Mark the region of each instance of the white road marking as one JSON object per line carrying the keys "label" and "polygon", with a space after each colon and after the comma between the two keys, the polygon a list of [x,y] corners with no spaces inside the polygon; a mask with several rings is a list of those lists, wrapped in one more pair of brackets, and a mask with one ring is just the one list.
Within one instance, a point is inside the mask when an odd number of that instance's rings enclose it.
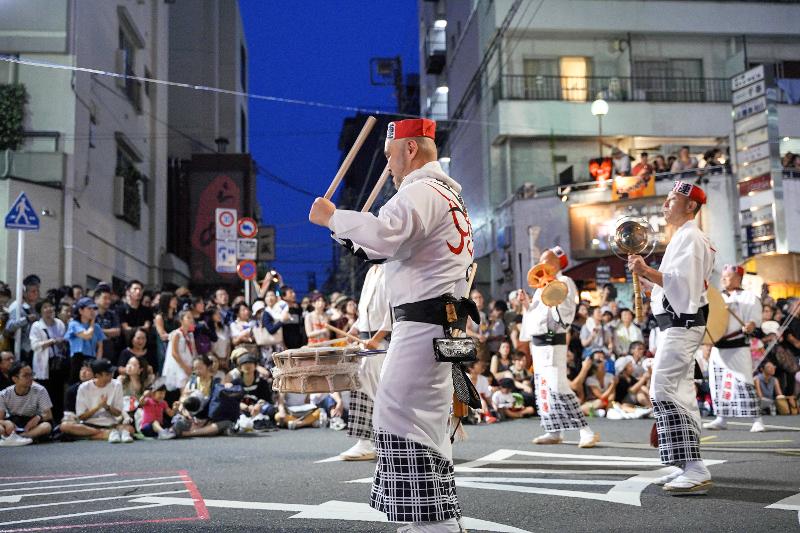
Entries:
{"label": "white road marking", "polygon": [[[133,497],[133,495],[124,495],[120,496],[116,496],[79,500],[71,500],[65,501],[26,505],[11,507],[6,507],[0,508],[0,512],[15,510],[35,508],[78,504],[112,500],[119,499],[129,499]],[[166,491],[147,494],[142,496],[151,496],[171,494],[185,493],[189,492],[188,488],[183,490],[171,491]]]}
{"label": "white road marking", "polygon": [[766,507],[768,509],[796,510],[800,513],[800,493],[799,493],[779,501]]}
{"label": "white road marking", "polygon": [[40,483],[58,483],[66,481],[81,480],[108,477],[119,477],[115,472],[110,474],[94,475],[75,477],[69,477],[63,478],[55,477],[46,479],[31,481],[27,481],[7,483],[2,483],[3,487]]}
{"label": "white road marking", "polygon": [[[799,452],[800,448],[780,448],[758,447],[724,447],[722,446],[729,443],[722,442],[714,443],[713,447],[708,445],[711,443],[701,443],[702,448],[710,452],[762,452],[760,453],[768,452],[772,453],[785,452]],[[649,444],[641,443],[609,442],[603,442],[603,447],[608,448],[644,450],[648,450],[657,453],[656,449],[652,448]]]}
{"label": "white road marking", "polygon": [[[291,504],[221,500],[204,500],[206,507],[216,507],[228,509],[246,509],[288,511],[298,513],[288,517],[294,519],[305,519],[380,522],[384,523],[388,522],[385,514],[371,508],[368,504],[359,502],[330,501],[317,505]],[[469,529],[502,533],[531,533],[524,530],[503,524],[466,517],[461,519],[464,527]],[[194,501],[189,498],[161,497],[143,497],[131,501],[131,503],[162,503],[166,505],[194,505]]]}
{"label": "white road marking", "polygon": [[[176,481],[164,482],[119,486],[105,487],[98,487],[83,489],[35,493],[7,496],[12,500],[7,503],[16,503],[23,497],[33,497],[55,495],[96,491],[111,490],[122,490],[132,488],[167,485],[172,484],[183,484],[184,480],[180,480]],[[0,496],[0,502],[4,501],[6,497]]]}
{"label": "white road marking", "polygon": [[[800,427],[784,426],[779,425],[765,424],[764,428],[772,429],[790,431],[800,431]],[[728,424],[741,426],[752,427],[752,423],[729,421],[728,420]]]}
{"label": "white road marking", "polygon": [[[87,486],[109,485],[114,484],[118,484],[142,481],[152,481],[170,479],[182,479],[182,476],[178,475],[172,475],[174,476],[155,477],[151,478],[131,479],[112,481],[88,483],[84,483],[65,485],[58,485],[47,487],[48,489],[61,488],[67,488]],[[31,490],[39,490],[43,487],[18,487],[20,488],[0,489],[0,492],[9,492]]]}
{"label": "white road marking", "polygon": [[548,478],[503,477],[458,477],[457,480],[461,482],[482,482],[505,483],[532,483],[543,484],[566,485],[594,485],[598,486],[615,485],[619,483],[619,480],[580,480],[570,479]]}
{"label": "white road marking", "polygon": [[68,518],[91,515],[111,513],[125,511],[142,509],[165,506],[171,504],[158,503],[154,504],[134,506],[100,510],[89,511],[85,512],[41,517],[5,522],[0,522],[0,526],[14,525],[16,524],[46,521],[50,521]]}

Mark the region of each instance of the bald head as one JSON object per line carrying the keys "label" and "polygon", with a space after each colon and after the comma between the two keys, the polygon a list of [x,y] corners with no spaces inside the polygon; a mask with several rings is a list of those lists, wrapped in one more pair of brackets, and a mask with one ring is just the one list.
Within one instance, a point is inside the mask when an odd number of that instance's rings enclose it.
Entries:
{"label": "bald head", "polygon": [[402,181],[409,173],[420,168],[429,162],[436,161],[438,156],[437,149],[434,140],[427,137],[411,137],[407,138],[395,139],[386,142],[385,151],[385,155],[389,161],[389,165],[395,187],[399,188]]}

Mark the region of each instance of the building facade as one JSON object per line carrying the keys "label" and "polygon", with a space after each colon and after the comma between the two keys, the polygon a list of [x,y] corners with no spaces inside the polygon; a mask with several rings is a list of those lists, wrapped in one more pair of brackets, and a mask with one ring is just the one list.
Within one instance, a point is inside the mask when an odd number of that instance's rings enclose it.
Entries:
{"label": "building facade", "polygon": [[[0,211],[5,212],[21,190],[26,192],[41,218],[41,230],[29,234],[26,245],[25,270],[39,274],[45,287],[75,283],[93,287],[100,279],[120,285],[129,279],[140,279],[148,284],[158,284],[166,234],[166,120],[167,94],[165,88],[129,79],[2,62],[0,66],[0,83],[22,84],[28,96],[24,107],[23,142],[0,157]],[[104,2],[12,0],[0,4],[0,53],[28,60],[157,78],[167,76],[169,5],[163,2],[127,0]],[[1,231],[0,236],[0,278],[12,284],[15,279],[16,249],[14,232]]]}
{"label": "building facade", "polygon": [[[714,208],[703,209],[702,225],[716,243],[721,263],[741,261],[738,228],[738,194],[729,150],[733,128],[730,77],[756,64],[766,64],[780,79],[800,79],[800,40],[792,22],[800,17],[800,3],[594,0],[507,0],[463,2],[440,0],[419,2],[421,81],[421,108],[428,117],[448,116],[451,131],[444,155],[450,158],[450,173],[463,185],[475,235],[479,287],[496,296],[521,285],[541,249],[558,244],[569,250],[572,262],[614,262],[602,239],[618,210],[606,210],[611,220],[595,220],[598,215],[587,215],[596,234],[586,242],[573,242],[582,223],[580,206],[617,202],[610,184],[596,184],[591,173],[592,161],[619,151],[635,165],[642,151],[667,158],[686,146],[702,167],[705,152],[718,149],[723,165],[701,177],[711,189]],[[778,91],[778,124],[782,153],[800,149],[800,108],[790,94]],[[659,206],[674,177],[664,173],[649,198],[637,199],[632,208],[659,218]],[[603,98],[609,104],[606,115],[592,115],[592,102]],[[787,179],[784,194],[800,194]]]}

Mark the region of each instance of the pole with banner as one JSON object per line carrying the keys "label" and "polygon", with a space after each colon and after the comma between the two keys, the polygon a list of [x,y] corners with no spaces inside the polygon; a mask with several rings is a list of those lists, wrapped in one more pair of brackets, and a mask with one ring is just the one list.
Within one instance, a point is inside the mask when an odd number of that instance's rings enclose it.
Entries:
{"label": "pole with banner", "polygon": [[[5,218],[5,228],[18,230],[18,239],[16,273],[16,286],[17,306],[15,319],[18,321],[22,318],[23,298],[24,255],[25,251],[25,231],[39,231],[40,221],[25,193],[21,191]],[[15,335],[15,360],[20,361],[22,338],[22,328],[18,328]]]}

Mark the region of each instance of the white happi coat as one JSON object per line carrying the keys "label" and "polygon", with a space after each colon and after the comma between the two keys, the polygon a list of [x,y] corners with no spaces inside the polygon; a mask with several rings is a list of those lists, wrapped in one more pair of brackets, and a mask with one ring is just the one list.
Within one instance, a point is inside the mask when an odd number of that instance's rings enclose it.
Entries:
{"label": "white happi coat", "polygon": [[[534,293],[531,303],[524,313],[520,333],[520,341],[530,341],[533,336],[548,334],[549,330],[559,334],[566,333],[566,328],[559,324],[559,316],[562,323],[568,327],[573,322],[577,307],[578,292],[575,283],[569,277],[565,276],[560,271],[555,275],[556,279],[565,283],[569,289],[566,299],[556,307],[548,307],[541,300],[542,289],[537,289]],[[535,373],[541,375],[546,381],[553,392],[562,393],[571,392],[566,370],[567,354],[567,346],[535,346],[531,344],[531,352],[533,360]]]}
{"label": "white happi coat", "polygon": [[[712,359],[714,363],[732,372],[736,380],[749,384],[753,383],[752,355],[749,346],[736,348],[720,348],[712,353]],[[762,307],[761,302],[755,294],[744,290],[735,290],[731,292],[723,291],[722,296],[730,311],[738,317],[746,324],[751,321],[755,323],[756,327],[760,327],[762,320]],[[729,313],[728,324],[725,335],[735,332],[741,332],[743,326]]]}
{"label": "white happi coat", "polygon": [[[654,285],[651,295],[651,310],[656,315],[666,312],[662,303],[665,295],[675,313],[694,314],[707,303],[707,282],[713,271],[715,252],[709,240],[694,220],[688,220],[676,231],[666,249],[659,270],[663,275],[663,286]],[[700,416],[695,398],[694,377],[694,356],[705,330],[705,326],[696,326],[688,329],[681,327],[672,327],[657,334],[658,346],[655,356],[651,381],[650,395],[654,400],[675,402],[693,415],[699,428]]]}
{"label": "white happi coat", "polygon": [[[386,288],[390,304],[394,306],[438,297],[448,293],[460,296],[466,291],[466,271],[472,261],[473,250],[471,225],[454,192],[460,194],[461,186],[443,172],[438,162],[430,162],[405,177],[396,195],[380,209],[378,215],[337,209],[328,224],[337,239],[351,241],[356,254],[371,260],[385,259]],[[448,420],[453,391],[451,365],[436,362],[433,355],[432,338],[443,336],[443,327],[435,325],[408,321],[393,323],[392,338],[383,368],[373,413],[373,427],[432,448],[451,461],[452,451],[448,433]]]}
{"label": "white happi coat", "polygon": [[[378,331],[391,331],[392,327],[390,308],[385,283],[385,270],[383,265],[373,265],[368,271],[366,275],[359,300],[358,309],[359,314],[355,326],[359,332],[370,333]],[[386,356],[382,354],[362,358],[359,371],[361,386],[359,390],[374,400],[377,390],[382,366]],[[380,349],[384,349],[389,345],[385,338],[381,343]]]}

